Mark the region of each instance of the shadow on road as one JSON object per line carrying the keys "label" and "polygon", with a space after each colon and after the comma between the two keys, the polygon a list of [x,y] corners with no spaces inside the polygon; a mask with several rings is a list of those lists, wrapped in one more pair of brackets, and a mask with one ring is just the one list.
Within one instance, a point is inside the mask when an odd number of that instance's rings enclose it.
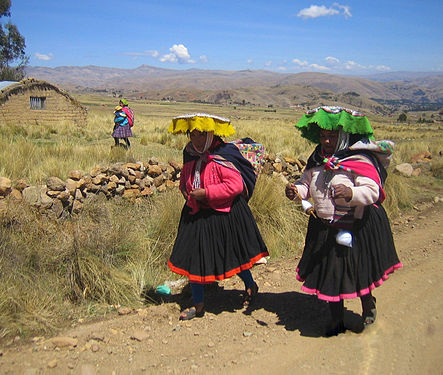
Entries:
{"label": "shadow on road", "polygon": [[[314,337],[322,337],[329,323],[330,317],[328,304],[314,296],[293,291],[280,293],[260,292],[252,305],[245,309],[242,305],[243,290],[225,289],[217,284],[217,283],[205,285],[205,311],[217,315],[223,312],[229,312],[233,313],[242,311],[246,315],[250,315],[254,312],[262,309],[277,316],[278,321],[267,322],[256,319],[257,324],[263,326],[280,325],[289,331],[300,331],[301,336]],[[190,289],[188,284],[179,294],[169,295],[157,295],[154,290],[144,295],[158,303],[178,303],[181,310],[192,306],[192,301]],[[359,334],[363,329],[362,319],[360,315],[345,308],[345,324],[348,329]]]}

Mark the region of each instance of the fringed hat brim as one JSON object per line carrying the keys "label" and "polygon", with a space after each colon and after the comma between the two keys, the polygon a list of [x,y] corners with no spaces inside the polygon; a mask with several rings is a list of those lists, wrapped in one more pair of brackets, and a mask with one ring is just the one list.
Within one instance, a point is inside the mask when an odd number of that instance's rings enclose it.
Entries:
{"label": "fringed hat brim", "polygon": [[345,108],[333,106],[323,106],[306,112],[300,120],[294,125],[301,130],[301,136],[316,144],[320,143],[319,135],[320,129],[329,130],[338,130],[341,126],[345,132],[352,134],[358,134],[370,139],[373,139],[373,130],[368,119],[364,114]]}
{"label": "fringed hat brim", "polygon": [[171,134],[185,134],[194,130],[198,130],[202,132],[206,132],[213,131],[215,136],[226,137],[235,134],[235,129],[231,124],[229,119],[217,116],[201,113],[195,113],[174,117],[168,130]]}

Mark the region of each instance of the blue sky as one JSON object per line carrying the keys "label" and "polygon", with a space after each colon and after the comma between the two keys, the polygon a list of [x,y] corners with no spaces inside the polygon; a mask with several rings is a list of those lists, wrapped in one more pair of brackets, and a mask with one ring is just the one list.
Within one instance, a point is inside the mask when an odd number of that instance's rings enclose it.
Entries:
{"label": "blue sky", "polygon": [[[51,67],[93,65],[120,68],[135,68],[143,64],[159,67],[177,69],[255,70],[260,69],[291,73],[313,71],[337,74],[366,74],[394,71],[443,71],[443,0],[341,0],[337,2],[322,0],[297,1],[273,0],[129,0],[121,1],[105,0],[12,0],[10,21],[15,24],[25,38],[30,65]],[[1,18],[2,24],[9,19]]]}

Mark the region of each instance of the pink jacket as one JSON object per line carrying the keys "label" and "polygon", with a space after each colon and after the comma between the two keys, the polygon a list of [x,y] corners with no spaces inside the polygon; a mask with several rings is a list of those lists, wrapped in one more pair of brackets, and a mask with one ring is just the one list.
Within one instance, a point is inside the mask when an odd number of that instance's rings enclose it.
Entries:
{"label": "pink jacket", "polygon": [[[237,196],[243,192],[244,188],[243,180],[239,172],[233,169],[221,165],[210,159],[207,164],[203,163],[200,174],[201,182],[201,188],[205,188],[207,201],[206,204],[197,201],[189,196],[186,204],[192,209],[190,214],[195,214],[202,208],[211,208],[217,211],[225,212],[229,212],[233,201]],[[194,177],[194,172],[196,160],[184,164],[181,172],[180,183],[180,191],[192,192],[192,184]]]}

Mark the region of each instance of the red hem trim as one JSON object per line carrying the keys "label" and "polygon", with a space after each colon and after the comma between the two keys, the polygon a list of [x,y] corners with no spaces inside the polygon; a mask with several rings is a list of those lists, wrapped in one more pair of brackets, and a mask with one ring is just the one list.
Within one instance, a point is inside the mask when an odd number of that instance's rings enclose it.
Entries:
{"label": "red hem trim", "polygon": [[244,270],[251,269],[255,263],[263,257],[265,257],[270,254],[266,251],[252,258],[249,262],[242,265],[223,274],[219,275],[210,275],[206,276],[192,275],[187,271],[182,269],[175,266],[168,259],[168,267],[175,273],[188,277],[189,281],[195,283],[199,283],[204,284],[222,280],[227,279],[239,273]]}
{"label": "red hem trim", "polygon": [[[368,294],[377,287],[383,284],[389,277],[388,275],[398,269],[403,267],[401,262],[386,270],[380,280],[373,283],[368,287],[357,292],[352,293],[348,294],[341,294],[337,296],[331,296],[323,294],[318,290],[305,287],[303,284],[301,288],[304,292],[311,294],[316,294],[319,300],[324,300],[330,302],[338,302],[344,299],[350,299],[363,296]],[[298,273],[300,269],[297,268],[297,273],[296,277],[298,281],[304,282],[305,280],[300,277]]]}

